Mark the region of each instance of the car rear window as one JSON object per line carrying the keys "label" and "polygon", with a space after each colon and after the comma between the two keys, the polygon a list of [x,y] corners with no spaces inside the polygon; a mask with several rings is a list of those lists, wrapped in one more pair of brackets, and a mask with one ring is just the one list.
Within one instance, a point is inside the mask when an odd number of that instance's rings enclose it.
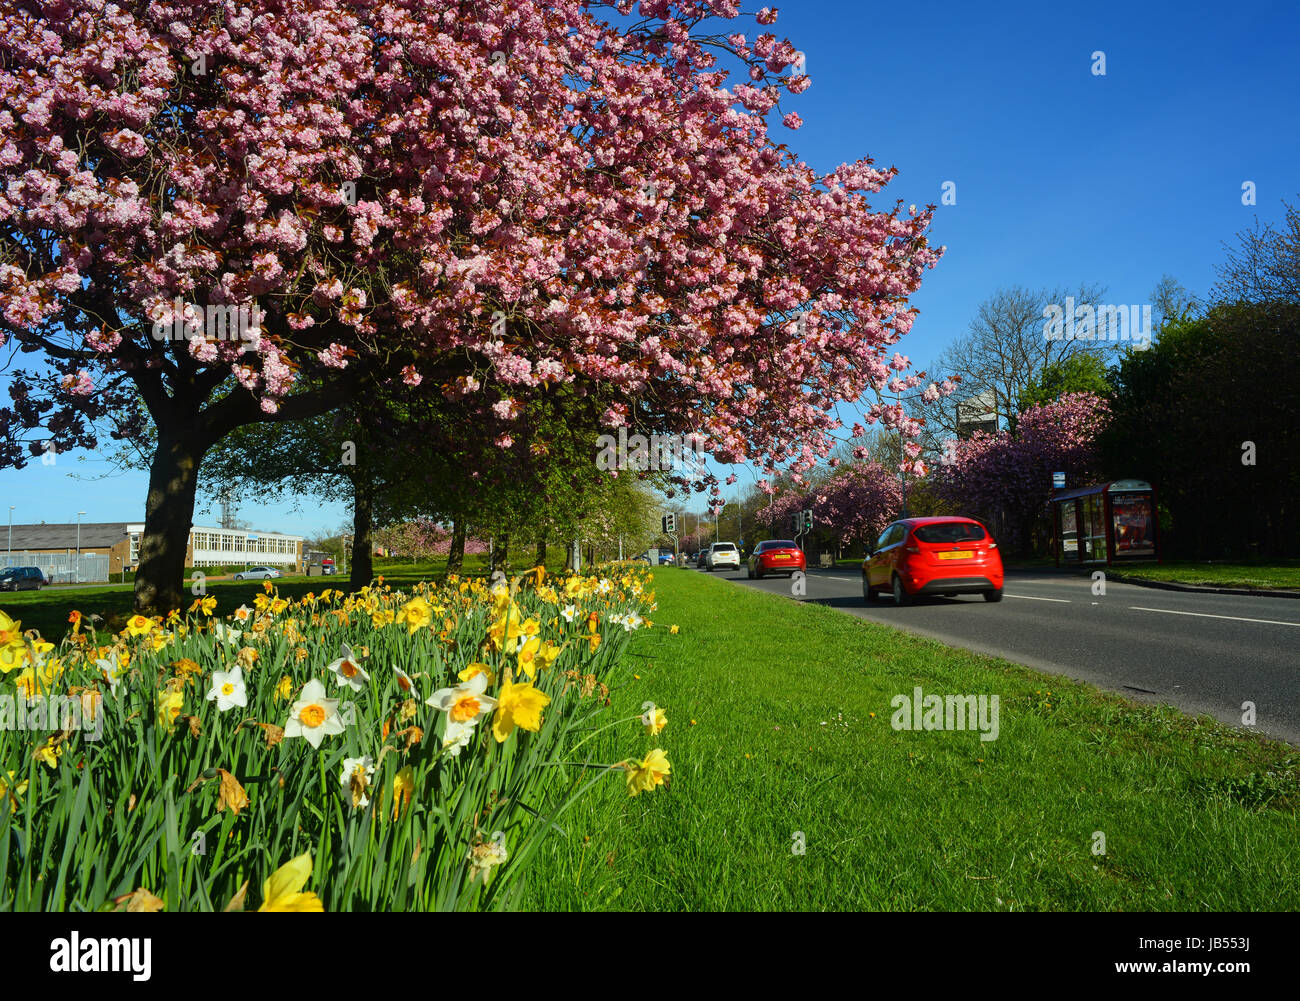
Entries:
{"label": "car rear window", "polygon": [[977,524],[954,522],[922,525],[913,530],[917,541],[939,544],[981,541],[987,537],[983,528]]}
{"label": "car rear window", "polygon": [[716,544],[712,547],[714,551],[735,551],[735,547],[734,544],[727,543],[725,544]]}
{"label": "car rear window", "polygon": [[791,548],[798,548],[794,542],[790,540],[769,540],[762,543],[762,547],[766,550],[772,549]]}

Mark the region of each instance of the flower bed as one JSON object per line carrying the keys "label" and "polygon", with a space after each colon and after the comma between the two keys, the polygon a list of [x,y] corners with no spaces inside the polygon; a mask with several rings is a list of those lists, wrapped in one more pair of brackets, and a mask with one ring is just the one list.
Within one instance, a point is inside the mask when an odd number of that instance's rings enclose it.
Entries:
{"label": "flower bed", "polygon": [[513,878],[547,834],[561,829],[564,810],[613,769],[623,773],[630,796],[666,784],[670,766],[662,749],[642,747],[640,759],[607,764],[584,759],[581,746],[595,733],[618,725],[640,729],[639,746],[658,736],[666,723],[662,710],[647,703],[641,716],[607,721],[608,691],[627,672],[619,663],[631,630],[648,627],[655,607],[649,571],[619,567],[613,577],[573,576],[547,583],[541,568],[496,589],[458,577],[403,593],[382,583],[348,596],[332,588],[291,603],[267,581],[253,606],[216,619],[214,597],[199,597],[186,615],[130,619],[120,635],[105,634],[72,613],[73,630],[57,649],[0,612],[0,909],[151,910],[418,910],[509,906]]}

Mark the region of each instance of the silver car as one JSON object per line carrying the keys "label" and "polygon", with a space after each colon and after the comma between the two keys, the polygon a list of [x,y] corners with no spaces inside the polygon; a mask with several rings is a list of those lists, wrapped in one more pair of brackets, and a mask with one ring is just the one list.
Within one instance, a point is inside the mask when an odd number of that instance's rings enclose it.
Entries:
{"label": "silver car", "polygon": [[237,581],[261,579],[274,579],[282,576],[281,571],[277,569],[268,567],[251,567],[236,573],[233,579]]}

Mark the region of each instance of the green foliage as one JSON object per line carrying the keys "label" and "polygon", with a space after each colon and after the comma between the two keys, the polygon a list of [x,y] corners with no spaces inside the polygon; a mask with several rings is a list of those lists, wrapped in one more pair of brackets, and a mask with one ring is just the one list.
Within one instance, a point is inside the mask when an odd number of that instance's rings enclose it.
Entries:
{"label": "green foliage", "polygon": [[1018,396],[1017,408],[1020,413],[1034,406],[1054,401],[1066,394],[1078,392],[1089,392],[1104,398],[1108,397],[1111,389],[1107,376],[1107,367],[1103,358],[1094,352],[1079,351],[1046,365],[1041,373],[1030,380]]}
{"label": "green foliage", "polygon": [[1166,323],[1159,339],[1146,351],[1129,350],[1111,375],[1113,420],[1098,442],[1111,476],[1144,478],[1156,484],[1171,521],[1161,526],[1166,555],[1188,558],[1300,557],[1300,304],[1222,305],[1199,317],[1186,316]]}

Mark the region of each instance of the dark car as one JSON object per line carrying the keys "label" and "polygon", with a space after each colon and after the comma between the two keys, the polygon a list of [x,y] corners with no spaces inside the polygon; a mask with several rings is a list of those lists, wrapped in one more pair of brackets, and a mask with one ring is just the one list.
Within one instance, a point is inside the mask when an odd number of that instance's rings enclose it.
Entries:
{"label": "dark car", "polygon": [[43,572],[39,567],[9,567],[0,571],[0,591],[38,590],[49,583]]}
{"label": "dark car", "polygon": [[973,519],[958,517],[905,518],[890,525],[871,548],[862,568],[863,597],[868,604],[880,594],[891,594],[896,605],[906,605],[919,595],[953,596],[979,592],[987,602],[1002,601],[1004,574],[998,546],[984,525]]}
{"label": "dark car", "polygon": [[792,540],[766,540],[760,542],[748,558],[748,578],[753,579],[760,579],[766,574],[784,574],[791,577],[795,571],[806,571],[806,558],[802,550]]}

